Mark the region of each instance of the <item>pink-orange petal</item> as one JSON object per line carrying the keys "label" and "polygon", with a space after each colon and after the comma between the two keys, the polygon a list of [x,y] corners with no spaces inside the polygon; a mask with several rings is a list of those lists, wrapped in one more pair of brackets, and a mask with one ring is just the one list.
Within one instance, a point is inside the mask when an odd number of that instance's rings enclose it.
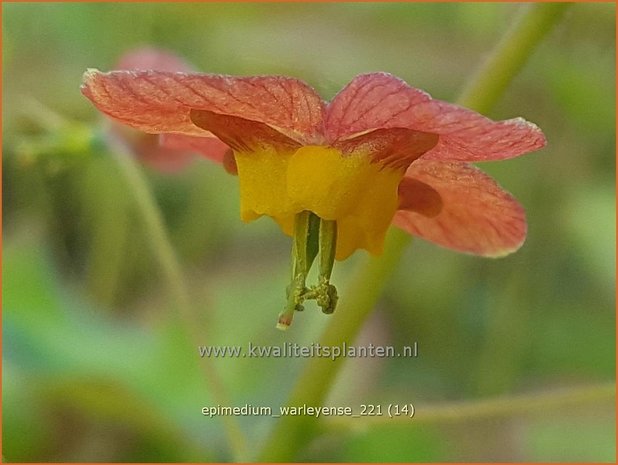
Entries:
{"label": "pink-orange petal", "polygon": [[229,149],[227,145],[215,137],[202,137],[188,136],[169,133],[171,134],[161,134],[159,140],[161,146],[172,150],[198,153],[211,160],[219,163],[223,162],[225,154]]}
{"label": "pink-orange petal", "polygon": [[411,87],[402,80],[386,73],[370,73],[357,76],[335,96],[328,106],[325,121],[325,134],[328,141],[334,141],[354,134],[376,129],[399,127],[413,129],[409,124],[395,124],[399,117],[415,106],[430,99],[429,95],[422,91]]}
{"label": "pink-orange petal", "polygon": [[424,159],[452,161],[465,161],[472,162],[488,160],[496,160],[512,158],[541,148],[546,145],[545,136],[537,126],[521,118],[517,118],[501,121],[494,121],[478,113],[459,106],[436,100],[432,100],[423,103],[411,109],[409,116],[415,129],[438,134],[441,138],[436,147],[425,155]]}
{"label": "pink-orange petal", "polygon": [[400,79],[385,73],[372,73],[358,76],[336,96],[327,108],[325,123],[325,134],[330,142],[344,139],[355,133],[369,132],[378,129],[403,128],[440,135],[438,145],[424,155],[424,159],[431,159],[451,161],[474,161],[508,159],[542,148],[547,143],[539,127],[520,118],[501,121],[493,121],[471,110],[433,99],[426,93],[410,86]]}
{"label": "pink-orange petal", "polygon": [[333,143],[332,146],[341,150],[344,155],[367,154],[373,162],[392,168],[401,168],[405,169],[415,160],[438,144],[438,135],[401,128],[392,128],[390,129],[379,129]]}
{"label": "pink-orange petal", "polygon": [[438,215],[442,210],[443,206],[443,202],[439,193],[429,185],[416,179],[409,177],[404,177],[398,186],[399,204],[399,209],[419,213],[425,217],[432,218]]}
{"label": "pink-orange petal", "polygon": [[84,75],[83,94],[91,100],[100,111],[128,125],[149,133],[164,133],[168,132],[207,137],[209,133],[195,126],[188,115],[191,109],[204,110],[263,123],[277,129],[289,137],[304,143],[313,143],[321,139],[320,131],[323,115],[323,102],[314,90],[300,80],[277,76],[237,77],[224,75],[155,71],[149,70],[101,72],[97,70],[88,70]]}
{"label": "pink-orange petal", "polygon": [[237,117],[201,110],[191,110],[190,115],[191,121],[197,126],[210,132],[234,150],[242,152],[250,152],[258,150],[262,146],[266,145],[289,151],[295,150],[301,147],[299,143],[276,130],[266,124]]}
{"label": "pink-orange petal", "polygon": [[[410,233],[445,247],[459,251],[489,257],[500,257],[516,251],[524,242],[527,228],[524,210],[518,202],[491,178],[476,168],[465,163],[433,161],[421,159],[413,163],[405,174],[407,178],[429,185],[440,195],[442,207],[439,213],[432,218],[416,211],[398,210],[393,221],[395,225]],[[414,189],[407,193],[414,194]],[[414,205],[414,199],[409,200]]]}

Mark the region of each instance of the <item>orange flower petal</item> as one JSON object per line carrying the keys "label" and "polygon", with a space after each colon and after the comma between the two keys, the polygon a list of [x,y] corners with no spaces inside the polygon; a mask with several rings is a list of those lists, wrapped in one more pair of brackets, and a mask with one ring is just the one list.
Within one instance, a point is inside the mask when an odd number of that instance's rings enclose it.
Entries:
{"label": "orange flower petal", "polygon": [[356,76],[352,81],[337,94],[327,107],[325,123],[325,131],[328,141],[334,141],[348,137],[354,134],[382,128],[392,128],[397,127],[415,129],[408,124],[391,124],[399,115],[404,114],[417,105],[431,99],[427,93],[409,86],[402,80],[386,73],[370,73]]}
{"label": "orange flower petal", "polygon": [[372,162],[378,163],[391,168],[406,168],[415,160],[438,144],[438,136],[434,134],[421,132],[402,128],[392,128],[390,129],[380,129],[344,140],[333,143],[333,147],[340,149],[344,155],[351,154],[368,154]]}
{"label": "orange flower petal", "polygon": [[191,120],[195,125],[212,133],[235,151],[246,152],[251,152],[259,149],[259,146],[264,144],[290,150],[295,150],[301,147],[301,144],[279,132],[266,124],[237,117],[219,114],[208,111],[200,110],[190,110],[190,116]]}
{"label": "orange flower petal", "polygon": [[355,134],[373,131],[377,129],[402,128],[439,135],[439,143],[427,153],[422,158],[450,161],[476,161],[512,158],[543,147],[546,143],[545,137],[538,127],[520,118],[495,122],[473,111],[434,99],[424,92],[409,86],[402,80],[386,73],[360,74],[338,94],[328,106],[324,132],[330,142],[345,139]]}
{"label": "orange flower petal", "polygon": [[88,70],[84,75],[82,93],[91,100],[100,111],[132,127],[151,133],[164,133],[168,132],[199,136],[209,136],[208,132],[194,125],[189,114],[191,109],[204,110],[227,116],[238,117],[269,125],[291,138],[303,143],[315,143],[321,141],[320,130],[322,122],[323,102],[313,89],[297,79],[275,76],[253,77],[236,77],[224,75],[154,71],[113,71],[105,74],[97,70]]}
{"label": "orange flower petal", "polygon": [[[524,210],[518,202],[491,178],[476,168],[465,163],[433,161],[421,159],[411,165],[405,177],[413,182],[406,181],[400,191],[400,204],[404,209],[397,212],[393,221],[395,225],[412,234],[451,249],[463,252],[490,257],[504,256],[517,250],[524,242],[527,228]],[[420,201],[413,196],[420,191],[414,186],[414,181],[426,184],[439,194],[442,204],[440,212],[433,217],[418,207]]]}
{"label": "orange flower petal", "polygon": [[472,162],[477,161],[509,159],[539,149],[546,145],[546,140],[541,130],[535,125],[521,118],[517,118],[501,121],[493,121],[473,111],[449,103],[434,100],[424,103],[412,109],[410,116],[414,121],[413,127],[428,132],[433,132],[440,135],[440,139],[436,147],[425,155],[424,159],[452,161],[465,161]]}
{"label": "orange flower petal", "polygon": [[441,212],[443,205],[442,199],[439,193],[429,185],[416,179],[409,177],[404,177],[398,187],[399,201],[399,209],[419,213],[425,217],[432,218],[436,216]]}

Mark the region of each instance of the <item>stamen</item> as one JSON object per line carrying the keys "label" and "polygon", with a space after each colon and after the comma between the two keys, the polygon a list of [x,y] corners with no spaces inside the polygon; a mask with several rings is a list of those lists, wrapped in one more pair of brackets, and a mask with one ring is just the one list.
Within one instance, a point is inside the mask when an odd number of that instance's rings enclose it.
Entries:
{"label": "stamen", "polygon": [[[313,213],[308,211],[304,211],[295,215],[294,234],[292,252],[292,275],[291,282],[287,289],[287,304],[284,311],[279,315],[277,328],[284,330],[291,325],[295,312],[304,310],[303,303],[307,300],[315,300],[325,314],[330,314],[334,312],[338,298],[337,291],[334,285],[330,284],[330,280],[335,258],[337,238],[337,221],[323,220]],[[318,284],[310,289],[306,288],[306,280],[310,269],[317,255],[319,250],[319,265]]]}
{"label": "stamen", "polygon": [[314,214],[308,211],[303,211],[295,216],[294,235],[292,251],[292,277],[291,282],[287,289],[287,304],[285,309],[279,316],[277,327],[279,329],[285,330],[291,325],[295,311],[300,311],[304,310],[302,304],[306,298],[308,290],[305,285],[307,275],[313,263],[318,251],[320,219]]}
{"label": "stamen", "polygon": [[336,287],[329,283],[333,267],[335,258],[337,235],[337,222],[322,219],[320,223],[319,239],[320,255],[319,280],[316,289],[316,300],[324,313],[329,314],[334,312],[338,299]]}

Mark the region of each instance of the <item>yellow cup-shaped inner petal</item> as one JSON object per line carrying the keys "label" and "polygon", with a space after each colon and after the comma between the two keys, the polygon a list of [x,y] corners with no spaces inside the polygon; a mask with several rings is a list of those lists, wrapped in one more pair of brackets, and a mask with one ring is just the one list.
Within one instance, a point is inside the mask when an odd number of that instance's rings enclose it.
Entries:
{"label": "yellow cup-shaped inner petal", "polygon": [[319,146],[305,146],[292,153],[278,153],[271,148],[249,153],[236,153],[241,197],[241,216],[244,221],[250,221],[262,215],[270,216],[276,220],[286,234],[293,234],[294,215],[302,211],[310,211],[324,219],[337,221],[338,231],[336,258],[341,261],[359,248],[365,249],[374,254],[380,253],[386,231],[398,206],[397,187],[403,175],[403,170],[382,167],[374,163],[364,154],[352,154],[344,157],[338,149]]}
{"label": "yellow cup-shaped inner petal", "polygon": [[287,199],[287,189],[286,180],[288,163],[290,155],[280,154],[270,147],[262,150],[248,153],[236,152],[235,155],[239,178],[241,206],[241,217],[243,221],[251,221],[263,215],[274,216],[280,215],[285,211],[289,210]]}
{"label": "yellow cup-shaped inner petal", "polygon": [[309,146],[301,148],[290,157],[287,174],[288,195],[294,204],[300,207],[313,212],[319,217],[329,220],[336,220],[348,215],[352,212],[362,194],[368,180],[367,163],[365,157],[349,156],[344,158],[338,150],[331,148]]}

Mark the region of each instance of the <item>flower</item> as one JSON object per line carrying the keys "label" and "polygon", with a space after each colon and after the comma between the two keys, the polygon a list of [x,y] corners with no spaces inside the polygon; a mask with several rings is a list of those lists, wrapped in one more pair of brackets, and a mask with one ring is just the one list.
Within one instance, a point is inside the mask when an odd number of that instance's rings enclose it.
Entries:
{"label": "flower", "polygon": [[[237,77],[225,75],[138,71],[114,71],[107,73],[89,69],[85,74],[82,91],[99,110],[117,120],[142,131],[177,138],[217,138],[233,149],[240,183],[241,218],[247,222],[264,215],[272,217],[286,234],[294,236],[294,269],[288,295],[288,307],[280,319],[280,326],[288,326],[294,310],[302,310],[302,301],[314,297],[327,313],[335,309],[336,292],[329,281],[334,259],[343,260],[359,248],[379,255],[388,227],[392,223],[410,233],[455,250],[490,257],[502,256],[519,249],[527,233],[524,211],[515,199],[469,162],[512,158],[545,146],[545,138],[538,127],[520,118],[496,122],[470,110],[435,99],[388,73],[359,74],[327,104],[313,89],[299,79],[277,76]],[[309,290],[305,286],[306,275],[319,251],[320,263],[319,283]]]}

